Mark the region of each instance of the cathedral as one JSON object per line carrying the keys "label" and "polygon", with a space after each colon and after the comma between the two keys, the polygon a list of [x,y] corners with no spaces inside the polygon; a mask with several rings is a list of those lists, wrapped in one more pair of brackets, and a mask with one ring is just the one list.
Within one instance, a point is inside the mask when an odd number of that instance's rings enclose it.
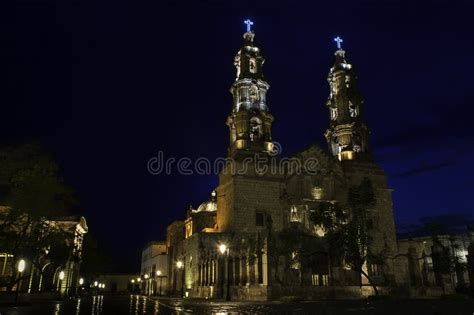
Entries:
{"label": "cathedral", "polygon": [[[357,88],[357,76],[337,38],[338,49],[334,52],[334,63],[328,74],[329,94],[326,104],[328,115],[328,128],[324,135],[328,146],[327,150],[313,145],[289,158],[280,157],[272,135],[273,116],[266,100],[270,86],[265,78],[263,69],[265,58],[255,43],[255,34],[248,25],[243,44],[235,56],[236,77],[230,89],[233,99],[232,107],[226,121],[229,132],[228,157],[219,174],[219,185],[210,194],[210,198],[195,209],[190,207],[185,220],[172,222],[167,228],[168,284],[171,293],[187,297],[251,300],[269,300],[289,296],[307,299],[347,298],[372,295],[376,286],[379,292],[388,292],[406,282],[405,264],[396,259],[398,251],[392,204],[392,190],[388,185],[385,173],[372,158],[368,127],[364,120],[365,103]],[[312,214],[323,205],[346,205],[350,188],[359,186],[363,180],[369,180],[373,188],[374,203],[368,212],[367,222],[371,241],[369,250],[382,258],[363,261],[363,273],[351,270],[342,259],[332,255],[325,228],[314,223]]]}

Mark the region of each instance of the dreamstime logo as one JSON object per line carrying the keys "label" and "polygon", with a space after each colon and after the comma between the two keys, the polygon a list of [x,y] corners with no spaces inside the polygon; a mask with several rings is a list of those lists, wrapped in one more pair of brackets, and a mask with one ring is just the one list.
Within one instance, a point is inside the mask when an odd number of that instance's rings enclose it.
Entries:
{"label": "dreamstime logo", "polygon": [[181,175],[215,175],[222,172],[234,175],[255,174],[256,176],[271,175],[290,175],[304,173],[310,175],[315,175],[322,170],[318,159],[313,157],[307,157],[303,159],[294,157],[290,158],[282,157],[277,157],[282,151],[282,147],[278,142],[274,142],[267,154],[256,154],[252,156],[248,156],[237,160],[232,158],[217,158],[213,160],[205,157],[200,157],[194,160],[188,157],[174,158],[176,157],[166,157],[162,150],[158,151],[157,156],[150,158],[147,162],[147,170],[152,175],[170,175],[176,172]]}

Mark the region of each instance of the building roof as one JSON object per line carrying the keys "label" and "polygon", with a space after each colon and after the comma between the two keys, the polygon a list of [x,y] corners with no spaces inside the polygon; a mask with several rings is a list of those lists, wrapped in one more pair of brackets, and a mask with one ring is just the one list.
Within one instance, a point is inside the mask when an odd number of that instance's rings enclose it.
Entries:
{"label": "building roof", "polygon": [[217,211],[217,195],[215,189],[211,194],[211,198],[208,200],[204,202],[195,210],[193,208],[192,212],[201,212],[205,211],[212,212]]}

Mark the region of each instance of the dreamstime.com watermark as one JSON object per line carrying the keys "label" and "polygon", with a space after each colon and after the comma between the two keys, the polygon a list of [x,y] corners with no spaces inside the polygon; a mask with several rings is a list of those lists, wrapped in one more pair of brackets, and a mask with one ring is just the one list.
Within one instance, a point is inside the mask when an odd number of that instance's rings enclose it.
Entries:
{"label": "dreamstime.com watermark", "polygon": [[174,158],[176,157],[166,157],[162,150],[158,151],[157,156],[150,158],[147,162],[147,170],[152,175],[165,175],[178,174],[187,176],[194,175],[215,175],[221,172],[233,175],[243,175],[252,172],[258,175],[288,175],[304,173],[310,175],[315,175],[321,170],[319,160],[313,157],[302,159],[294,157],[290,158],[276,156],[282,152],[280,143],[274,142],[271,151],[266,154],[257,154],[236,160],[231,157],[211,159],[204,157],[193,159],[186,157]]}

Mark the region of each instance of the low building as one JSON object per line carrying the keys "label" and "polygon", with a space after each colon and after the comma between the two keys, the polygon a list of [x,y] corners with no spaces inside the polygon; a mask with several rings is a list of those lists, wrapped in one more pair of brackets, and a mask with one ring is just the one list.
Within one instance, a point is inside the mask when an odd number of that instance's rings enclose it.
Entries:
{"label": "low building", "polygon": [[[66,237],[66,242],[70,250],[65,264],[60,266],[54,265],[46,258],[48,253],[48,246],[42,249],[42,253],[36,257],[37,262],[33,263],[25,258],[25,269],[22,274],[22,280],[17,283],[18,288],[14,289],[27,293],[43,293],[52,292],[61,294],[62,296],[75,295],[79,284],[83,237],[88,231],[88,227],[85,218],[81,216],[69,216],[65,217],[58,217],[57,219],[46,222],[52,227],[61,229],[64,233]],[[15,275],[8,260],[16,261],[18,259],[9,253],[2,253],[0,257],[1,275],[0,279],[7,280]],[[0,287],[0,290],[6,291],[6,287]]]}
{"label": "low building", "polygon": [[[129,293],[133,291],[137,276],[136,274],[125,274],[119,273],[121,274],[108,274],[100,276],[96,279],[99,283],[104,284],[103,292],[112,293],[116,293],[120,294]],[[132,282],[133,279],[133,284]]]}
{"label": "low building", "polygon": [[468,249],[472,241],[472,237],[465,235],[441,235],[439,236],[425,236],[407,239],[402,239],[398,241],[399,251],[399,257],[403,260],[404,267],[406,271],[406,282],[413,291],[412,295],[423,295],[428,290],[441,290],[444,294],[453,292],[456,289],[462,291],[467,289],[470,285],[469,274],[467,266],[468,260]]}
{"label": "low building", "polygon": [[141,271],[141,293],[148,295],[160,295],[165,294],[168,290],[167,282],[168,272],[168,259],[166,243],[165,241],[153,241],[146,245],[142,252]]}

